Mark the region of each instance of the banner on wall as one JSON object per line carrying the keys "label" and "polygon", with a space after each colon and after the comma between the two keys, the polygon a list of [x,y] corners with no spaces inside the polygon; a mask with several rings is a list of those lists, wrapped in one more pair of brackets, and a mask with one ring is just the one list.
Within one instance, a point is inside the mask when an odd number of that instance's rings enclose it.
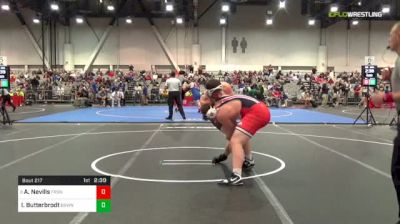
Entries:
{"label": "banner on wall", "polygon": [[7,57],[5,56],[0,56],[0,65],[5,66],[9,65],[7,63]]}
{"label": "banner on wall", "polygon": [[375,63],[375,57],[373,56],[365,56],[365,65],[371,65]]}

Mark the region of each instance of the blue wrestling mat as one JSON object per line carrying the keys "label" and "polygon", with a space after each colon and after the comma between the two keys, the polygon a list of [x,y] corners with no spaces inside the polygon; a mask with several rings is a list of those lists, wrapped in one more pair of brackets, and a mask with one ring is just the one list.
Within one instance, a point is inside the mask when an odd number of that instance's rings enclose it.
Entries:
{"label": "blue wrestling mat", "polygon": [[[79,109],[71,111],[36,117],[17,121],[21,123],[98,123],[107,122],[130,123],[149,123],[153,122],[158,123],[163,122],[184,122],[179,113],[175,111],[173,121],[168,121],[164,118],[168,116],[168,107],[166,106],[130,106],[118,108],[91,108]],[[330,124],[352,124],[354,119],[346,117],[304,109],[288,109],[270,108],[272,116],[271,122],[279,123]],[[187,118],[186,122],[203,122],[201,114],[197,112],[197,107],[183,107]]]}

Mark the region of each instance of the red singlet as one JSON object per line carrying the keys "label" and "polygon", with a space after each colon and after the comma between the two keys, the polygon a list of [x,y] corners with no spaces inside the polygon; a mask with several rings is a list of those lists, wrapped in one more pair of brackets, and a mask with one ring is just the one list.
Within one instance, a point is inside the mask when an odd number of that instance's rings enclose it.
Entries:
{"label": "red singlet", "polygon": [[241,109],[240,113],[241,117],[241,122],[235,128],[250,137],[251,137],[260,129],[264,127],[269,123],[270,119],[270,112],[267,106],[263,103],[251,97],[243,95],[236,95],[224,97],[219,100],[220,104],[218,107],[220,107],[225,104],[231,101],[235,100],[239,100],[241,103]]}

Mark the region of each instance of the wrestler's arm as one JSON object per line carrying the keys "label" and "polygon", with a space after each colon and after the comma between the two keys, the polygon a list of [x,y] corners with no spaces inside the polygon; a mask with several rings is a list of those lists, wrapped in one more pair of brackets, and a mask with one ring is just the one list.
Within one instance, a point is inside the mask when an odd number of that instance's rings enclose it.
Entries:
{"label": "wrestler's arm", "polygon": [[[373,94],[371,97],[372,101],[377,104],[380,104],[384,102],[389,103],[395,102],[395,103],[399,104],[400,102],[400,91],[395,91],[397,92],[392,92],[385,94],[386,93],[381,93]],[[393,73],[392,69],[389,68],[388,70],[384,69],[381,74],[384,80],[390,80],[391,75],[400,74],[398,73]]]}
{"label": "wrestler's arm", "polygon": [[[398,92],[393,92],[392,95],[392,100],[396,102],[396,103],[400,103],[400,91],[396,91]],[[386,99],[384,100],[390,101],[390,99]]]}
{"label": "wrestler's arm", "polygon": [[372,96],[371,97],[372,101],[377,104],[380,104],[384,102],[389,103],[396,102],[398,105],[400,102],[400,91],[396,91],[398,92],[393,92],[385,94],[386,93],[378,93]]}

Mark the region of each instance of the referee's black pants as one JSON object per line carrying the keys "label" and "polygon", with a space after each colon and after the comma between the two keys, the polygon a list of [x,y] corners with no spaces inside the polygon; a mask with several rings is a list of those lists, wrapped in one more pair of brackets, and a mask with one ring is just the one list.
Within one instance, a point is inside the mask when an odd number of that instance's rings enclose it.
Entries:
{"label": "referee's black pants", "polygon": [[173,107],[175,101],[176,105],[177,103],[178,109],[183,119],[186,119],[185,114],[183,110],[182,104],[182,100],[180,91],[170,91],[168,95],[168,98],[169,114],[168,118],[172,118],[173,114]]}
{"label": "referee's black pants", "polygon": [[397,135],[394,140],[394,144],[392,158],[391,169],[391,173],[394,186],[396,191],[398,204],[399,206],[399,219],[400,217],[400,151],[400,125],[398,125],[397,128]]}
{"label": "referee's black pants", "polygon": [[10,103],[9,104],[13,109],[14,111],[16,107],[15,106],[12,102],[11,100],[11,96],[9,95],[5,95],[4,97],[3,95],[1,106],[2,109],[5,109],[6,103]]}

